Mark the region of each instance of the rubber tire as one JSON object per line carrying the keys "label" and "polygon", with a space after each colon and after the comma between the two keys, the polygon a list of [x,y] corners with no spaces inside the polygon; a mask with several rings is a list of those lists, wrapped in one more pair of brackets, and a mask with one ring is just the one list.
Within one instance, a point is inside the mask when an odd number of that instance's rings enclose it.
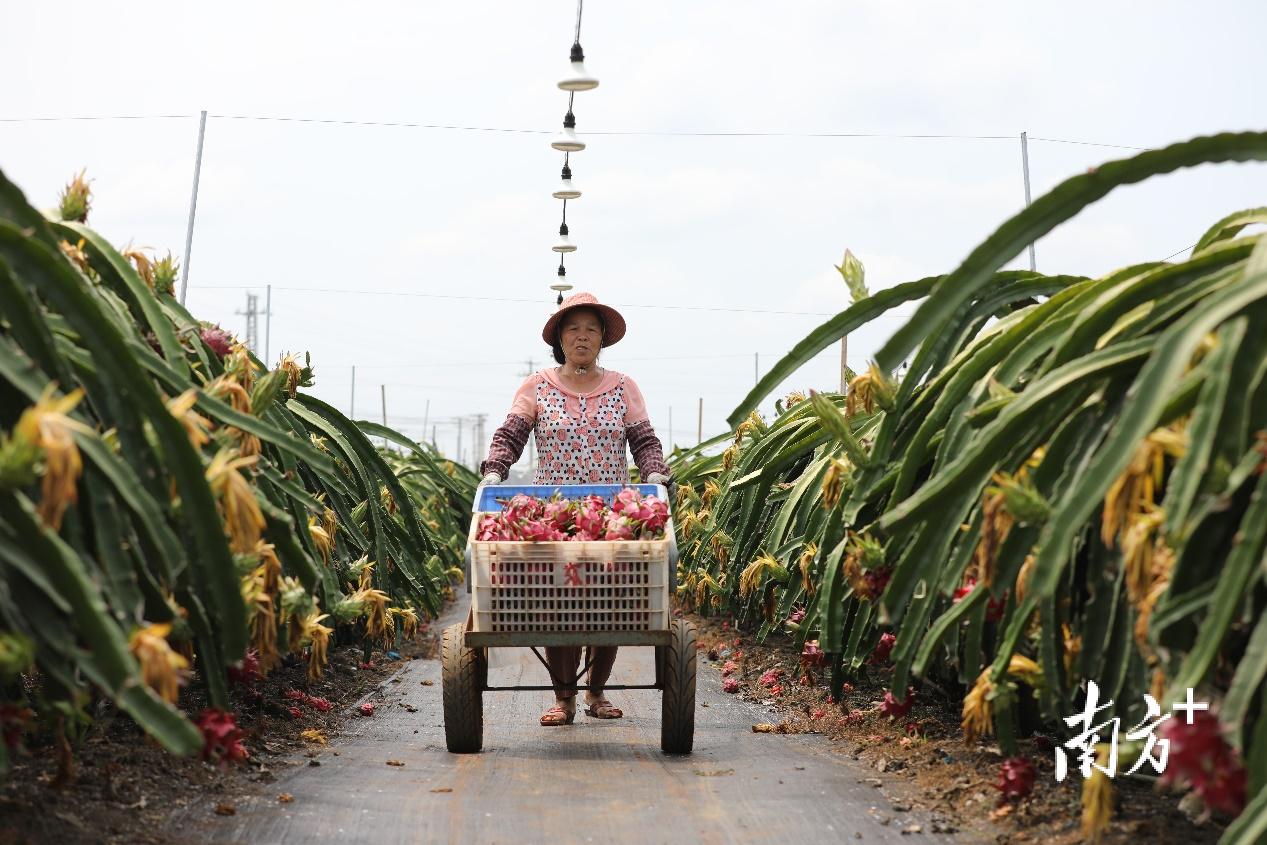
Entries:
{"label": "rubber tire", "polygon": [[458,623],[445,628],[442,637],[442,696],[446,745],[450,753],[476,753],[481,750],[483,725],[481,676],[486,669],[486,661],[481,660],[481,651],[464,646],[465,625]]}
{"label": "rubber tire", "polygon": [[657,649],[663,684],[661,746],[663,752],[671,754],[690,754],[693,746],[695,710],[697,658],[695,625],[686,620],[678,619],[673,622],[671,644]]}

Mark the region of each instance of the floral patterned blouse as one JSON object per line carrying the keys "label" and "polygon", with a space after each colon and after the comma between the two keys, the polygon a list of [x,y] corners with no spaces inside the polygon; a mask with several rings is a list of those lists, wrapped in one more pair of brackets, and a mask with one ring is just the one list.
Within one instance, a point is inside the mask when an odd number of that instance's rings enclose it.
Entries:
{"label": "floral patterned blouse", "polygon": [[493,436],[487,459],[480,466],[480,473],[496,472],[504,479],[521,454],[530,433],[535,435],[539,459],[532,483],[536,484],[629,483],[627,448],[631,451],[642,478],[654,472],[669,475],[661,444],[650,423],[642,394],[630,376],[606,370],[598,386],[587,393],[578,393],[563,385],[556,368],[535,372],[517,390],[506,420]]}

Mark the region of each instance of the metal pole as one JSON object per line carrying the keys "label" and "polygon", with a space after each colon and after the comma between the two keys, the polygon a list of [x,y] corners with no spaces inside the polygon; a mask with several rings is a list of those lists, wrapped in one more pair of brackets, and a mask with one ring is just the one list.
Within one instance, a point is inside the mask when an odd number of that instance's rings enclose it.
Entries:
{"label": "metal pole", "polygon": [[[1030,172],[1027,145],[1027,132],[1022,132],[1020,136],[1023,168],[1024,186],[1026,208],[1030,206],[1031,200]],[[1028,247],[1030,270],[1035,272],[1036,268],[1035,246],[1032,241]]]}
{"label": "metal pole", "polygon": [[845,394],[847,390],[847,335],[841,339],[840,381],[840,394]]}
{"label": "metal pole", "polygon": [[434,449],[438,449],[437,444],[437,426],[432,424],[432,432],[431,443]]}
{"label": "metal pole", "polygon": [[699,399],[697,429],[697,445],[702,443],[702,424],[703,402],[702,396]]}
{"label": "metal pole", "polygon": [[266,323],[265,353],[264,362],[267,367],[271,359],[270,353],[271,341],[271,284],[266,286],[266,313],[265,311]]}
{"label": "metal pole", "polygon": [[351,369],[351,392],[349,418],[351,419],[355,419],[355,388],[356,384],[355,375],[355,365],[353,365]]}
{"label": "metal pole", "polygon": [[203,110],[200,115],[195,167],[184,252],[181,271],[180,304],[184,304],[186,299],[188,275],[189,271],[193,232],[203,150],[207,112]]}

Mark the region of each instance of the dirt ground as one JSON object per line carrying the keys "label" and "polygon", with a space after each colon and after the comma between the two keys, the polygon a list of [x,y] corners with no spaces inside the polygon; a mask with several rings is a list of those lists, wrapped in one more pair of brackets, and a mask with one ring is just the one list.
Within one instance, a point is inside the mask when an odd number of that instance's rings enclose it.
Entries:
{"label": "dirt ground", "polygon": [[[725,619],[700,620],[701,671],[723,672],[729,662],[735,665],[725,676],[738,681],[737,696],[778,708],[783,720],[775,724],[754,726],[754,730],[822,734],[834,742],[841,753],[869,763],[880,773],[896,773],[909,781],[923,798],[911,804],[933,813],[943,831],[969,833],[1007,843],[1041,842],[1045,845],[1070,845],[1084,841],[1080,832],[1080,777],[1075,768],[1062,784],[1055,781],[1053,741],[1040,735],[1021,741],[1021,753],[1032,761],[1037,771],[1031,795],[1020,800],[1003,802],[996,784],[1004,757],[997,745],[987,740],[967,746],[960,725],[960,704],[926,687],[918,692],[910,712],[895,720],[879,712],[891,673],[883,667],[867,667],[866,677],[846,689],[842,702],[831,702],[824,670],[812,685],[805,682],[800,657],[786,636],[771,635],[762,646],[751,637],[735,631]],[[1217,842],[1223,828],[1216,821],[1180,811],[1180,795],[1158,791],[1141,780],[1115,779],[1116,810],[1110,831],[1101,840],[1106,845],[1125,845],[1143,842],[1194,845]],[[769,685],[771,671],[781,675],[774,686]]]}
{"label": "dirt ground", "polygon": [[[233,709],[250,757],[246,764],[218,767],[195,759],[175,758],[143,734],[129,718],[111,709],[94,714],[94,722],[73,753],[74,777],[68,785],[56,786],[56,755],[50,746],[33,747],[14,756],[11,774],[0,786],[0,843],[27,845],[95,843],[171,843],[185,841],[168,829],[167,821],[188,805],[215,796],[217,813],[233,815],[238,798],[276,780],[275,766],[300,748],[313,748],[321,741],[315,733],[303,738],[304,731],[319,731],[323,737],[334,737],[348,720],[364,718],[355,705],[394,672],[402,660],[431,658],[436,650],[436,637],[428,631],[402,646],[399,659],[375,651],[368,665],[359,646],[332,647],[324,678],[309,684],[304,661],[278,667],[265,679],[247,687],[232,688]],[[188,712],[199,713],[205,704],[194,690],[186,690],[180,705]],[[294,690],[329,701],[327,712],[284,694]]]}

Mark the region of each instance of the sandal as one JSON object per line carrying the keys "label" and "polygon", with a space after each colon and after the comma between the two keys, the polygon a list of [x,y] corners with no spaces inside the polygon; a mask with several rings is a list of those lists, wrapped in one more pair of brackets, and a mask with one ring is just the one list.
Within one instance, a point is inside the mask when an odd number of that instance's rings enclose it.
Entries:
{"label": "sandal", "polygon": [[575,707],[567,708],[560,705],[555,705],[546,711],[540,718],[540,724],[543,726],[556,726],[569,725],[573,724],[575,717]]}
{"label": "sandal", "polygon": [[623,711],[612,705],[610,701],[605,698],[600,698],[593,702],[587,702],[587,706],[585,710],[586,715],[596,718],[603,719],[618,719],[623,717]]}

